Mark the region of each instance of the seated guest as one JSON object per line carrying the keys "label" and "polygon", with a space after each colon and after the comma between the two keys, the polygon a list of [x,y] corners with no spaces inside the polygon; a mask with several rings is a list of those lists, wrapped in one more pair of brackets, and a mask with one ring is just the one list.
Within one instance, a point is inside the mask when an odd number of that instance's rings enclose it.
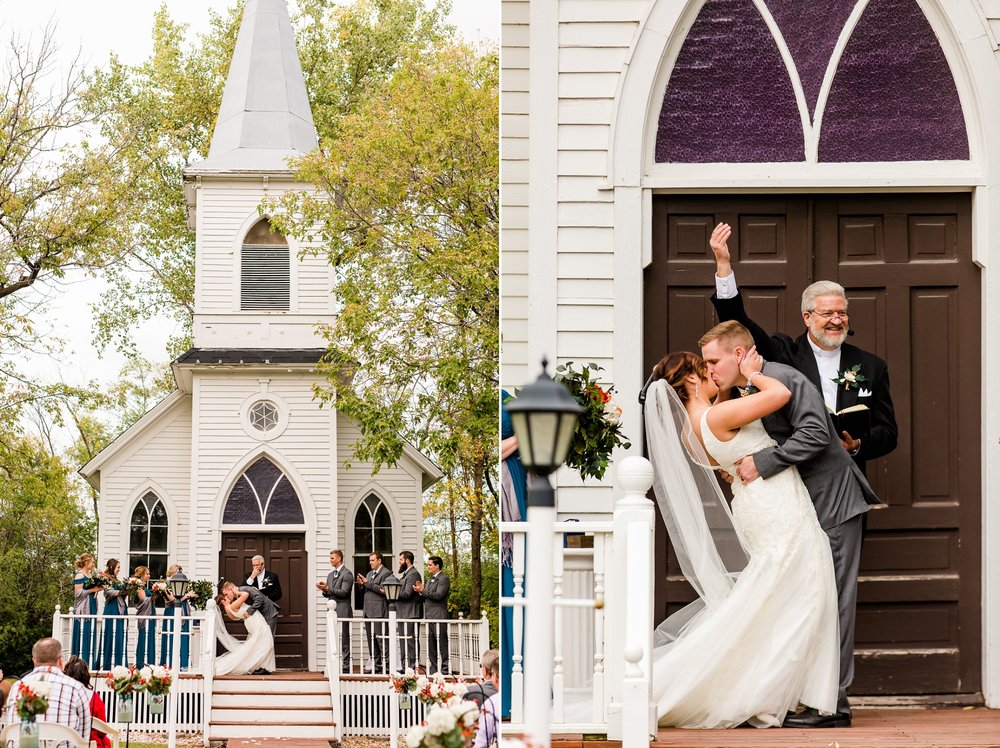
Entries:
{"label": "seated guest", "polygon": [[55,638],[47,637],[37,641],[32,648],[32,657],[35,667],[12,686],[3,715],[3,723],[12,724],[20,721],[17,711],[17,698],[21,683],[29,685],[43,681],[50,686],[47,711],[36,716],[36,720],[59,723],[70,727],[86,738],[91,732],[90,694],[82,684],[64,674],[61,643]]}
{"label": "seated guest", "polygon": [[497,650],[492,649],[484,652],[481,658],[481,675],[476,682],[468,687],[463,699],[474,701],[481,711],[486,700],[498,692],[489,674],[498,668],[499,654]]}
{"label": "seated guest", "polygon": [[500,709],[500,695],[497,691],[499,687],[499,658],[494,650],[494,654],[488,674],[494,693],[482,704],[479,721],[473,748],[489,748],[498,744],[499,713]]}
{"label": "seated guest", "polygon": [[[63,665],[63,671],[65,675],[78,681],[86,688],[92,691],[89,704],[91,717],[107,722],[105,706],[100,696],[91,686],[91,675],[86,663],[78,657],[73,656]],[[111,748],[111,741],[105,733],[92,728],[91,735],[91,741],[96,744],[96,748]]]}

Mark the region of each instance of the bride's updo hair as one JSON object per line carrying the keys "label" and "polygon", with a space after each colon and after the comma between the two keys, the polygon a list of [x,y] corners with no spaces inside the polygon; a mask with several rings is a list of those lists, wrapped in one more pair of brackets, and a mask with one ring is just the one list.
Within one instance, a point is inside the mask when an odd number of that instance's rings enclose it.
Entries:
{"label": "bride's updo hair", "polygon": [[684,385],[685,378],[691,374],[695,374],[700,379],[705,379],[707,375],[707,368],[703,359],[692,352],[682,351],[669,353],[658,362],[652,371],[652,381],[663,379],[673,388],[682,402],[686,403],[688,399],[687,391]]}

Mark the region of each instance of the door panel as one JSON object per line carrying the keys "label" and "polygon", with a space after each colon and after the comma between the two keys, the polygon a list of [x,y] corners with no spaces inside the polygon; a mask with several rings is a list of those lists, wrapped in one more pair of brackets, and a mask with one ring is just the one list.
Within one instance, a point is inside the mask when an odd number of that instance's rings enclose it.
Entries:
{"label": "door panel", "polygon": [[[849,291],[853,343],[888,360],[900,442],[891,456],[868,463],[868,480],[890,508],[869,513],[859,588],[855,693],[970,693],[980,689],[980,433],[979,391],[980,383],[980,278],[971,258],[971,214],[968,194],[655,198],[653,208],[653,263],[646,271],[644,349],[647,372],[667,350],[696,350],[697,338],[716,321],[709,299],[714,289],[714,262],[707,242],[713,226],[722,220],[734,227],[730,245],[737,279],[750,315],[764,327],[797,336],[802,330],[800,291],[815,279],[835,279]],[[663,529],[657,529],[657,615],[681,607],[693,594],[673,564]]]}
{"label": "door panel", "polygon": [[[307,556],[304,546],[304,533],[225,533],[223,535],[220,556],[221,576],[239,585],[246,583],[245,574],[250,570],[252,556],[260,554],[265,558],[265,568],[278,574],[282,588],[275,644],[277,668],[303,670],[309,665],[306,650],[308,591],[309,574]],[[239,639],[244,639],[246,635],[244,625],[238,622],[227,621],[227,630]]]}

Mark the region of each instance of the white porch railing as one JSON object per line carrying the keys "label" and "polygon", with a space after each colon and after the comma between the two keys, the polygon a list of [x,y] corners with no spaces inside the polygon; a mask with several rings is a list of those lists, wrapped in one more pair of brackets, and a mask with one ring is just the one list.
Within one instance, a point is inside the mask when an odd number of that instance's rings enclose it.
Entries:
{"label": "white porch railing", "polygon": [[[642,457],[628,457],[617,466],[616,475],[623,494],[617,502],[613,517],[606,521],[556,522],[541,530],[551,534],[553,569],[551,594],[546,596],[553,606],[553,659],[551,665],[551,708],[550,725],[552,733],[605,733],[611,739],[622,739],[625,748],[646,744],[655,729],[655,717],[650,700],[653,588],[652,564],[655,511],[646,496],[652,482],[652,466]],[[537,531],[529,522],[501,522],[500,531],[514,533],[513,596],[502,601],[503,606],[513,607],[513,671],[511,681],[511,733],[524,732],[524,678],[522,658],[524,630],[524,587],[548,582],[531,578],[531,564],[525,580],[525,534]],[[569,548],[565,535],[582,533],[587,542]]]}
{"label": "white porch railing", "polygon": [[[381,630],[383,651],[388,653],[394,645],[398,653],[406,641],[406,628],[416,625],[418,645],[417,658],[422,667],[427,664],[429,625],[445,625],[448,633],[450,678],[458,680],[473,680],[480,675],[480,662],[482,655],[489,647],[489,622],[487,618],[437,620],[425,619],[404,621],[397,619],[395,632],[389,625],[389,619],[373,619],[353,618],[348,620],[350,648],[348,674],[343,673],[342,626],[344,620],[337,617],[334,603],[329,602],[326,615],[327,651],[325,669],[328,678],[335,723],[340,735],[388,736],[391,731],[391,709],[397,709],[400,729],[404,730],[423,719],[423,706],[413,697],[409,697],[409,706],[403,706],[396,695],[390,693],[388,675],[368,673],[374,668],[366,624],[372,624],[372,631]],[[402,663],[403,657],[397,654],[397,661]],[[428,665],[430,673],[438,669]]]}

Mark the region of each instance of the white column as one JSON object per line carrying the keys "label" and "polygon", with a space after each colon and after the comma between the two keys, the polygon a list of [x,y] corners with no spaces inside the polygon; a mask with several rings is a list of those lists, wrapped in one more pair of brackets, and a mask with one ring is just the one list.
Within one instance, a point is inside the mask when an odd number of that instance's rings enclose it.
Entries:
{"label": "white column", "polygon": [[[524,723],[526,732],[531,742],[540,748],[549,748],[550,742],[551,698],[553,647],[553,609],[550,582],[553,570],[552,539],[555,512],[552,487],[547,477],[534,479],[529,487],[527,514],[528,529],[527,556],[532,559],[532,577],[536,581],[528,586],[525,617],[524,676]],[[532,502],[533,496],[548,492],[548,501]]]}

